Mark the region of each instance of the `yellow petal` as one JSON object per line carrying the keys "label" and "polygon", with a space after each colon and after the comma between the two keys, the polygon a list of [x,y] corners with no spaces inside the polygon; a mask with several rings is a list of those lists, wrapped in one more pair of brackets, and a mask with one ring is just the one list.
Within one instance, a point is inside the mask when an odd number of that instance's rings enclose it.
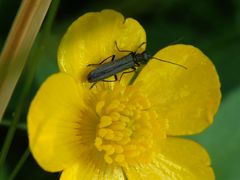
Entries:
{"label": "yellow petal", "polygon": [[119,167],[109,166],[104,163],[103,164],[99,164],[99,166],[97,167],[89,161],[88,163],[80,162],[77,163],[63,171],[63,172],[60,179],[63,180],[82,180],[80,179],[89,180],[123,180],[125,179],[121,168]]}
{"label": "yellow petal", "polygon": [[177,138],[168,138],[165,143],[165,145],[161,148],[161,152],[157,156],[155,160],[151,164],[145,165],[140,165],[132,167],[126,168],[126,173],[129,180],[140,180],[148,179],[171,180],[215,180],[214,172],[210,166],[210,160],[208,155],[206,151],[198,144],[190,140],[183,139]]}
{"label": "yellow petal", "polygon": [[[116,41],[119,48],[122,50],[136,51],[138,47],[141,43],[146,42],[146,38],[145,31],[137,21],[131,18],[124,19],[124,17],[119,13],[113,10],[104,10],[100,12],[88,13],[82,16],[75,21],[69,28],[62,40],[58,50],[58,63],[61,70],[62,71],[69,73],[74,76],[81,81],[86,81],[88,73],[96,67],[86,67],[90,64],[98,64],[109,56],[116,55],[115,59],[117,59],[128,54],[118,51],[114,42]],[[137,52],[143,52],[146,46],[142,46]],[[106,62],[112,61],[110,57]],[[134,73],[130,73],[131,75]]]}
{"label": "yellow petal", "polygon": [[59,73],[51,76],[44,82],[31,104],[28,116],[28,131],[30,144],[30,148],[34,157],[42,168],[48,171],[58,171],[63,169],[75,161],[78,157],[81,146],[79,144],[79,138],[77,134],[76,128],[80,110],[83,106],[83,100],[79,97],[83,97],[83,93],[72,77],[63,73]]}
{"label": "yellow petal", "polygon": [[221,96],[219,79],[215,68],[211,61],[198,49],[192,46],[179,44],[180,45],[175,45],[169,46],[159,51],[154,57],[173,62],[186,66],[187,70],[178,66],[158,61],[153,59],[146,65],[136,81],[143,81],[144,85],[143,90],[155,104],[155,108],[161,118],[169,120],[169,124],[168,135],[184,135],[197,133],[208,127],[213,122],[213,118],[219,106]]}

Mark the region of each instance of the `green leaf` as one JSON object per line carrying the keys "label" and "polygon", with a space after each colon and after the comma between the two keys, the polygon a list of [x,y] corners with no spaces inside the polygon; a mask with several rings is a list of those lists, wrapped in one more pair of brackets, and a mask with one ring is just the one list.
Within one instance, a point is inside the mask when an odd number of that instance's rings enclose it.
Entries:
{"label": "green leaf", "polygon": [[7,167],[5,166],[1,168],[0,169],[0,180],[7,180],[7,176],[9,172]]}
{"label": "green leaf", "polygon": [[238,180],[240,176],[240,169],[239,171],[240,163],[240,104],[240,87],[238,89],[229,94],[223,101],[218,113],[212,126],[202,133],[194,137],[194,139],[204,146],[208,151],[211,157],[212,161],[212,165],[214,169],[216,175],[216,179],[221,180]]}

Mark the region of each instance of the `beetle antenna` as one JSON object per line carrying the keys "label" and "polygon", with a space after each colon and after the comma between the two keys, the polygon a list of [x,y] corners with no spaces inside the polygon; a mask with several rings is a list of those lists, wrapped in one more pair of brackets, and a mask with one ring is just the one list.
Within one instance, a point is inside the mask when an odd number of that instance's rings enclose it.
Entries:
{"label": "beetle antenna", "polygon": [[150,59],[154,59],[164,62],[171,64],[176,65],[180,67],[185,69],[186,71],[188,68],[180,64],[179,64],[172,62],[160,59],[155,57],[151,57]]}

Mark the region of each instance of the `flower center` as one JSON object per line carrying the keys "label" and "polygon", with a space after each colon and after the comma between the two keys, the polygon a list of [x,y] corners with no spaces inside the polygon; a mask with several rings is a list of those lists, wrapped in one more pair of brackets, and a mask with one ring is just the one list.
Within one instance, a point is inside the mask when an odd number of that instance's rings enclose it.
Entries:
{"label": "flower center", "polygon": [[96,106],[96,112],[99,118],[99,123],[97,126],[96,131],[95,146],[99,152],[103,152],[105,161],[109,164],[115,163],[124,166],[137,163],[149,162],[154,154],[154,149],[156,136],[165,138],[165,128],[158,120],[158,116],[156,112],[152,110],[150,101],[144,94],[139,91],[139,85],[132,85],[125,88],[118,83],[111,91],[110,89],[102,91],[98,96]]}

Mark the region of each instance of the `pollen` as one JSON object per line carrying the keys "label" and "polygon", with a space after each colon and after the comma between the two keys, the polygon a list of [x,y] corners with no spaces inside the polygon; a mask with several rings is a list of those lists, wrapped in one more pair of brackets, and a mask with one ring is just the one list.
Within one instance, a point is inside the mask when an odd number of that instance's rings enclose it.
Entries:
{"label": "pollen", "polygon": [[140,84],[124,87],[118,84],[113,88],[106,88],[103,90],[96,92],[97,94],[95,110],[98,118],[98,122],[96,128],[96,136],[94,144],[97,150],[103,154],[103,158],[107,164],[116,164],[121,166],[125,166],[140,163],[149,162],[155,154],[155,146],[160,140],[164,140],[166,136],[166,121],[159,120],[157,112],[153,109],[150,101],[147,96],[140,92],[141,84]]}

